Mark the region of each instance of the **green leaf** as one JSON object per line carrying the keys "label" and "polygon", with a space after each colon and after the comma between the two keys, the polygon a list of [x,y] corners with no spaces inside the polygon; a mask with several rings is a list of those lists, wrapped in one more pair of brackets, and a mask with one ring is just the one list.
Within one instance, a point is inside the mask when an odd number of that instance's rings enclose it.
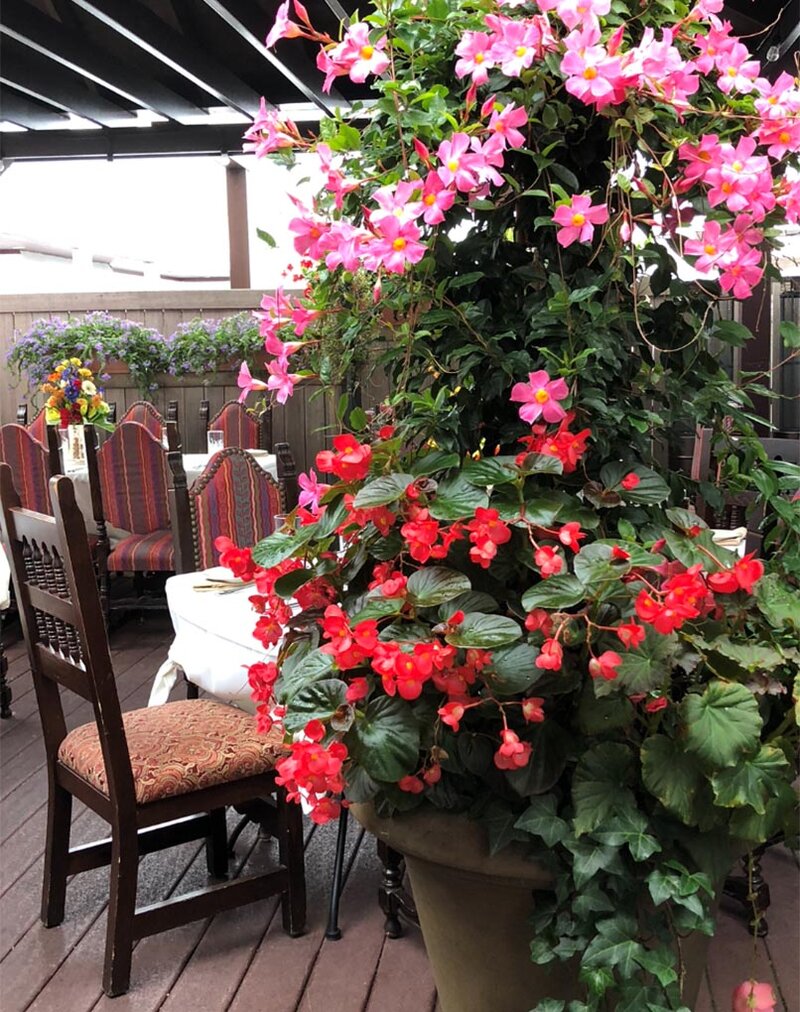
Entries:
{"label": "green leaf", "polygon": [[471,585],[469,578],[463,573],[441,566],[423,566],[409,576],[407,588],[409,600],[418,607],[433,607],[452,600],[470,591]]}
{"label": "green leaf", "polygon": [[434,450],[424,455],[416,458],[410,465],[410,470],[415,477],[423,476],[431,474],[437,471],[449,469],[458,466],[461,458],[457,454],[439,450]]}
{"label": "green leaf", "polygon": [[655,853],[660,852],[662,848],[657,839],[647,831],[650,827],[647,819],[642,812],[634,809],[628,809],[604,822],[601,827],[593,831],[593,837],[603,843],[615,846],[626,844],[634,860],[638,862],[645,861]]}
{"label": "green leaf", "polygon": [[491,668],[483,672],[483,677],[497,696],[506,696],[525,691],[541,676],[542,670],[535,667],[535,661],[539,650],[527,643],[518,643],[511,646],[502,647],[493,651]]}
{"label": "green leaf", "polygon": [[407,487],[414,481],[414,476],[409,474],[392,474],[374,479],[363,486],[356,495],[353,505],[357,508],[370,508],[388,504],[396,501],[403,496]]}
{"label": "green leaf", "polygon": [[363,718],[359,718],[346,738],[346,742],[354,759],[373,780],[395,782],[416,770],[420,745],[419,727],[409,704],[397,698],[379,696],[368,703]]}
{"label": "green leaf", "polygon": [[489,501],[487,493],[471,484],[463,475],[459,474],[453,478],[447,479],[440,484],[429,510],[432,517],[441,520],[461,520],[474,517],[476,509],[487,506]]}
{"label": "green leaf", "polygon": [[522,597],[522,605],[527,612],[538,607],[552,609],[560,609],[572,607],[583,601],[586,595],[586,590],[582,583],[574,576],[570,574],[559,574],[543,580],[526,591]]}
{"label": "green leaf", "polygon": [[477,611],[488,613],[498,611],[499,605],[495,598],[483,592],[471,591],[460,595],[441,607],[438,614],[441,621],[446,621],[455,611],[460,610],[464,612]]}
{"label": "green leaf", "polygon": [[346,702],[347,684],[339,679],[333,678],[317,681],[313,684],[304,686],[294,696],[283,720],[287,732],[292,733],[302,730],[309,721],[315,719],[323,721],[329,720],[337,709]]}
{"label": "green leaf", "polygon": [[529,1011],[532,1012],[564,1012],[566,1004],[565,1000],[551,999],[545,999],[537,1003],[537,1005]]}
{"label": "green leaf", "polygon": [[258,238],[267,244],[268,247],[272,248],[276,248],[276,241],[271,234],[259,228],[256,228],[256,233]]}
{"label": "green leaf", "polygon": [[663,987],[667,987],[678,979],[678,974],[676,968],[676,956],[672,949],[667,946],[661,946],[653,949],[645,949],[639,961],[643,968],[653,975]]}
{"label": "green leaf", "polygon": [[676,559],[688,567],[699,563],[705,568],[709,563],[709,556],[704,552],[709,552],[719,558],[721,553],[720,547],[714,543],[711,531],[706,529],[693,538],[675,531],[667,530],[663,533],[668,547]]}
{"label": "green leaf", "polygon": [[[668,485],[661,476],[654,471],[639,464],[632,464],[624,462],[611,462],[603,467],[600,472],[600,477],[606,489],[616,491],[627,502],[651,505],[656,505],[667,499],[671,493]],[[638,484],[634,489],[628,490],[623,488],[620,483],[624,477],[632,472],[640,479]]]}
{"label": "green leaf", "polygon": [[379,593],[374,595],[358,599],[358,610],[350,616],[351,626],[367,620],[376,620],[400,614],[406,602],[405,597],[397,597],[387,598]]}
{"label": "green leaf", "polygon": [[597,934],[588,945],[581,964],[586,967],[616,967],[623,978],[632,976],[644,953],[644,947],[636,941],[637,927],[632,919],[617,916],[598,921],[596,925]]}
{"label": "green leaf", "polygon": [[567,823],[556,814],[556,804],[553,795],[535,798],[531,804],[515,823],[516,828],[541,838],[547,847],[553,847],[567,836],[570,831]]}
{"label": "green leaf", "polygon": [[463,622],[446,635],[445,640],[455,647],[492,649],[512,642],[520,638],[522,634],[521,626],[512,619],[502,616],[471,612],[466,614]]}
{"label": "green leaf", "polygon": [[538,474],[552,474],[559,475],[563,473],[563,463],[558,457],[548,454],[532,452],[525,455],[522,461],[521,468],[522,472],[527,475]]}
{"label": "green leaf", "polygon": [[307,685],[327,677],[332,669],[333,661],[331,656],[321,653],[319,649],[309,650],[298,650],[294,653],[289,655],[282,663],[280,676],[275,684],[274,694],[278,702],[284,705],[288,703],[299,690]]}
{"label": "green leaf", "polygon": [[500,802],[491,802],[480,815],[480,821],[488,833],[490,856],[498,853],[513,841],[525,841],[528,837],[521,831],[516,829],[514,825],[516,817],[507,804]]}
{"label": "green leaf", "polygon": [[315,524],[309,524],[298,529],[291,533],[277,532],[258,542],[252,549],[252,556],[255,563],[268,569],[273,567],[291,556],[318,535]]}
{"label": "green leaf", "polygon": [[729,635],[721,635],[708,643],[708,649],[734,662],[737,667],[749,673],[773,670],[784,662],[785,658],[780,649],[766,646],[759,643],[734,642]]}
{"label": "green leaf", "polygon": [[782,629],[787,624],[791,625],[796,631],[800,631],[800,595],[797,590],[788,586],[782,576],[777,573],[771,573],[764,576],[757,584],[755,590],[755,597],[758,608],[772,626],[777,629]]}
{"label": "green leaf", "polygon": [[699,792],[706,782],[697,759],[684,748],[682,744],[664,735],[654,735],[644,740],[640,753],[644,786],[666,809],[675,815],[685,824],[692,825],[697,822],[696,801]]}
{"label": "green leaf", "polygon": [[274,589],[276,594],[284,599],[291,598],[298,589],[317,575],[314,569],[297,569],[283,575],[275,581]]}
{"label": "green leaf", "polygon": [[[584,586],[593,592],[599,590],[599,584],[610,581],[616,581],[631,569],[630,561],[624,560],[613,560],[612,553],[613,549],[610,545],[601,543],[592,543],[581,548],[574,560],[574,571],[577,578]],[[647,562],[652,563],[652,557]]]}
{"label": "green leaf", "polygon": [[599,688],[599,683],[590,684],[586,682],[581,698],[577,714],[578,725],[582,733],[591,736],[602,735],[628,726],[633,722],[636,712],[633,706],[625,696],[620,695],[597,698],[595,694],[595,688]]}
{"label": "green leaf", "polygon": [[644,641],[634,649],[620,651],[621,660],[617,678],[612,681],[598,680],[595,684],[595,691],[598,696],[606,695],[622,689],[628,694],[648,692],[661,686],[668,680],[678,640],[675,634],[660,635],[648,627]]}
{"label": "green leaf", "polygon": [[604,845],[592,840],[582,841],[565,840],[564,845],[573,855],[572,873],[577,889],[581,890],[594,876],[601,869],[612,873],[621,868],[618,848]]}
{"label": "green leaf", "polygon": [[512,481],[518,477],[518,469],[516,468],[514,456],[499,456],[497,457],[487,457],[476,460],[471,459],[466,462],[462,470],[463,476],[474,485],[481,486],[497,485]]}
{"label": "green leaf", "polygon": [[787,782],[784,773],[788,766],[788,762],[783,752],[778,748],[763,744],[754,757],[741,759],[735,767],[731,767],[714,774],[711,779],[716,804],[728,808],[749,806],[761,815],[765,814],[767,800],[779,792],[781,784]]}
{"label": "green leaf", "polygon": [[779,329],[781,338],[783,343],[786,348],[800,348],[800,326],[792,321],[787,320],[780,322]]}
{"label": "green leaf", "polygon": [[524,768],[505,772],[506,779],[517,794],[524,798],[544,794],[552,789],[562,776],[573,745],[573,738],[554,720],[547,720],[534,725],[527,730],[525,737],[531,744],[535,758],[528,762]]}
{"label": "green leaf", "polygon": [[627,747],[619,743],[606,742],[596,745],[581,756],[573,777],[572,798],[575,811],[574,830],[578,836],[592,831],[613,814],[618,814],[635,806],[635,799],[627,784],[633,771],[633,756]]}
{"label": "green leaf", "polygon": [[762,722],[756,700],[751,692],[743,685],[718,681],[712,681],[702,695],[690,694],[684,700],[681,708],[683,720],[686,727],[686,747],[697,754],[711,766],[718,769],[734,765],[743,753],[753,751],[758,745]]}

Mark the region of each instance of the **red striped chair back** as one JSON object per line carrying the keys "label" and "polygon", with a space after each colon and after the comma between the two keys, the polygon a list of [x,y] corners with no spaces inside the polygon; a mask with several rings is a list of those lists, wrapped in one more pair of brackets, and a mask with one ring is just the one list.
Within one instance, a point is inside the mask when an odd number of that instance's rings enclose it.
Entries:
{"label": "red striped chair back", "polygon": [[136,422],[144,426],[157,440],[161,441],[164,430],[165,420],[161,414],[148,401],[136,401],[129,407],[120,420],[121,423],[130,422]]}
{"label": "red striped chair back", "polygon": [[96,451],[98,476],[104,519],[114,526],[135,534],[145,534],[169,528],[168,489],[169,485],[166,452],[158,438],[142,424],[130,421],[121,423]]}
{"label": "red striped chair back", "polygon": [[[179,570],[186,571],[208,568],[219,564],[219,554],[213,545],[217,537],[226,536],[239,545],[252,545],[274,531],[276,517],[284,512],[285,504],[281,489],[277,482],[259,466],[248,452],[238,447],[228,447],[214,456],[200,476],[183,496],[173,488],[170,493],[174,540],[179,552]],[[188,503],[188,509],[181,507],[181,503]]]}
{"label": "red striped chair back", "polygon": [[224,434],[224,447],[240,447],[246,449],[271,449],[263,445],[262,434],[262,424],[250,414],[243,405],[235,401],[231,401],[226,403],[208,424],[208,430],[221,430]]}
{"label": "red striped chair back", "polygon": [[37,413],[32,420],[26,427],[28,432],[43,445],[47,445],[47,426],[45,409],[41,408]]}
{"label": "red striped chair back", "polygon": [[61,466],[57,434],[54,426],[45,426],[42,443],[26,427],[16,424],[0,426],[0,459],[10,465],[14,484],[23,508],[43,514],[51,515],[52,510],[48,484],[49,478],[61,472]]}

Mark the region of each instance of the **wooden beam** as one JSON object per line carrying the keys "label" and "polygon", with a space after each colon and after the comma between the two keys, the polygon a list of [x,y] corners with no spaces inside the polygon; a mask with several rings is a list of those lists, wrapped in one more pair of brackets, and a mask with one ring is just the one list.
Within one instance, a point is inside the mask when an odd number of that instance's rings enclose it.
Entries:
{"label": "wooden beam", "polygon": [[250,285],[250,267],[246,184],[247,172],[243,167],[235,163],[229,163],[226,168],[227,205],[230,260],[229,274],[231,289],[248,289]]}
{"label": "wooden beam", "polygon": [[[271,51],[264,44],[264,39],[256,36],[252,22],[252,3],[248,0],[201,0],[223,20],[246,42],[253,48],[291,84],[304,98],[316,105],[327,115],[332,115],[333,111],[324,98],[321,90],[311,87]],[[299,55],[306,64],[305,69],[314,73],[314,79],[320,75],[317,69],[308,65],[302,50],[298,49]],[[333,101],[346,102],[338,93],[332,93]]]}
{"label": "wooden beam", "polygon": [[195,120],[203,114],[204,110],[126,63],[109,55],[90,43],[87,38],[21,0],[8,0],[3,8],[0,31],[72,70],[119,94],[136,104],[178,121],[191,116]]}
{"label": "wooden beam", "polygon": [[5,87],[0,95],[0,119],[5,120],[30,129],[44,129],[49,130],[63,128],[69,125],[69,120],[68,116],[55,110],[51,107],[43,105]]}
{"label": "wooden beam", "polygon": [[259,95],[226,67],[216,62],[209,53],[198,48],[137,0],[71,0],[79,7],[116,32],[154,57],[225,105],[250,117],[254,117],[259,107]]}
{"label": "wooden beam", "polygon": [[0,133],[0,157],[22,160],[80,157],[99,157],[108,158],[133,156],[211,154],[242,154],[243,125],[176,126],[168,124],[155,124],[146,128],[122,128],[98,130],[33,130],[26,132]]}

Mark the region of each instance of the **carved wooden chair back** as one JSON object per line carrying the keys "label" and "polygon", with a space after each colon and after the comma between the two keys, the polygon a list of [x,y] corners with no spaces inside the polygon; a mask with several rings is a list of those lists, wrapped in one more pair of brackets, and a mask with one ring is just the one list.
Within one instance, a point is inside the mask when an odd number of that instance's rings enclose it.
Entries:
{"label": "carved wooden chair back", "polygon": [[202,401],[200,412],[205,430],[218,430],[224,432],[224,443],[225,447],[236,446],[246,449],[255,449],[272,450],[272,418],[270,409],[266,409],[257,417],[247,410],[244,405],[236,401],[226,402],[213,418],[209,418],[210,410],[208,401]]}
{"label": "carved wooden chair back", "polygon": [[213,546],[217,537],[226,536],[239,545],[252,545],[274,531],[276,518],[285,511],[283,492],[278,482],[265,472],[247,451],[239,447],[227,447],[214,456],[189,490],[180,487],[180,474],[174,474],[170,492],[170,508],[177,555],[176,566],[179,573],[205,569],[219,564],[219,551]]}
{"label": "carved wooden chair back", "polygon": [[136,401],[130,405],[121,418],[119,423],[135,422],[144,426],[156,439],[160,441],[164,432],[165,420],[153,405],[146,401]]}
{"label": "carved wooden chair back", "polygon": [[41,408],[34,416],[32,420],[25,426],[32,436],[43,444],[47,444],[47,431],[48,427],[46,419],[46,413],[44,408]]}
{"label": "carved wooden chair back", "polygon": [[36,438],[27,427],[17,424],[9,424],[0,427],[0,460],[10,464],[15,485],[25,508],[48,515],[51,511],[48,483],[49,478],[62,471],[56,426],[45,426],[44,443]]}

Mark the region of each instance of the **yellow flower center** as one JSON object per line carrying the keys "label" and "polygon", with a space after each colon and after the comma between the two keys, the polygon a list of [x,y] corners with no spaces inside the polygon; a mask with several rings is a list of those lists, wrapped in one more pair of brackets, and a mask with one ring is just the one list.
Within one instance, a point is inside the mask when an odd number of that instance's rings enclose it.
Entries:
{"label": "yellow flower center", "polygon": [[733,162],[731,167],[733,171],[738,173],[742,171],[743,165],[739,160]]}
{"label": "yellow flower center", "polygon": [[697,156],[699,160],[706,162],[711,162],[711,156],[710,152],[704,150],[699,152]]}
{"label": "yellow flower center", "polygon": [[716,247],[709,243],[704,246],[704,252],[710,256],[716,254]]}
{"label": "yellow flower center", "polygon": [[735,77],[737,73],[737,68],[733,66],[732,66],[727,69],[727,75],[730,77]]}
{"label": "yellow flower center", "polygon": [[573,226],[581,227],[585,223],[586,219],[584,214],[578,212],[573,214],[571,221]]}
{"label": "yellow flower center", "polygon": [[534,396],[535,399],[538,403],[543,404],[549,401],[550,397],[549,393],[545,389],[541,388],[537,390]]}
{"label": "yellow flower center", "polygon": [[473,62],[476,64],[481,64],[485,58],[483,52],[479,52],[474,55]]}
{"label": "yellow flower center", "polygon": [[401,251],[406,248],[407,243],[405,239],[401,237],[397,237],[392,244],[393,249],[397,251]]}
{"label": "yellow flower center", "polygon": [[782,131],[778,137],[779,141],[784,144],[788,143],[790,139],[790,135],[788,131]]}
{"label": "yellow flower center", "polygon": [[594,80],[597,76],[597,72],[596,68],[592,67],[586,67],[583,73],[583,77],[588,80]]}
{"label": "yellow flower center", "polygon": [[373,54],[374,50],[374,47],[370,45],[367,45],[361,48],[360,53],[361,57],[366,60],[369,60]]}
{"label": "yellow flower center", "polygon": [[517,57],[521,58],[525,56],[527,52],[527,47],[521,45],[516,48],[515,53]]}
{"label": "yellow flower center", "polygon": [[706,51],[707,55],[708,55],[712,56],[716,54],[716,50],[714,46],[709,46]]}
{"label": "yellow flower center", "polygon": [[458,171],[459,164],[458,160],[452,158],[447,164],[448,169],[452,172]]}
{"label": "yellow flower center", "polygon": [[722,183],[721,188],[722,192],[726,193],[730,193],[733,189],[732,184],[726,181]]}
{"label": "yellow flower center", "polygon": [[435,193],[429,193],[423,197],[423,203],[428,206],[432,206],[435,202]]}
{"label": "yellow flower center", "polygon": [[768,104],[774,105],[777,104],[777,97],[775,96],[770,96],[767,100]]}

